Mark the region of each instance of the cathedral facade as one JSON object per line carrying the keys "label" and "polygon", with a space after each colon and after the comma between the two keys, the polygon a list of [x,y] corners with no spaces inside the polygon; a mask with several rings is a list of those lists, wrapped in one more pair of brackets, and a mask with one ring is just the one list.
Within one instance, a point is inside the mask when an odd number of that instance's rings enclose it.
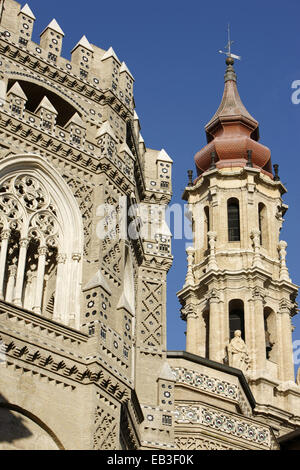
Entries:
{"label": "cathedral facade", "polygon": [[273,173],[270,150],[259,142],[258,123],[246,110],[239,96],[232,57],[226,58],[225,89],[219,109],[206,126],[207,145],[195,155],[197,178],[189,171],[189,181],[183,195],[188,204],[194,235],[193,245],[187,249],[187,273],[185,283],[178,296],[182,306],[181,315],[186,324],[186,351],[166,351],[166,275],[172,264],[171,235],[165,221],[165,212],[172,195],[172,160],[164,149],[155,150],[147,148],[142,136],[133,93],[134,78],[124,62],[120,61],[112,47],[105,50],[91,44],[84,35],[74,47],[69,61],[61,56],[64,33],[54,18],[40,35],[40,45],[31,41],[35,15],[27,4],[23,7],[14,0],[1,1],[0,24],[0,438],[0,449],[173,450],[273,450],[296,445],[300,421],[300,386],[294,380],[291,319],[297,312],[297,286],[291,281],[286,263],[286,243],[278,237],[287,207],[281,200],[286,190],[279,178],[276,166]]}

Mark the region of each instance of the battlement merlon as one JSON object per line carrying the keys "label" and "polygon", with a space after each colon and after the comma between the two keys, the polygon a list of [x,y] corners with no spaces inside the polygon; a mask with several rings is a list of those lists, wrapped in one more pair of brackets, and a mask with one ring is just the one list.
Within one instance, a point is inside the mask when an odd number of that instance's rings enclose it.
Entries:
{"label": "battlement merlon", "polygon": [[64,33],[58,22],[54,19],[44,28],[40,35],[40,44],[33,42],[31,38],[36,17],[27,3],[24,7],[14,0],[0,0],[0,32],[1,38],[11,45],[20,49],[53,66],[69,75],[82,80],[101,90],[111,89],[132,113],[134,106],[133,89],[134,79],[125,62],[120,61],[112,47],[106,50],[89,43],[85,35],[78,41],[71,52],[71,61],[61,57],[61,53]]}

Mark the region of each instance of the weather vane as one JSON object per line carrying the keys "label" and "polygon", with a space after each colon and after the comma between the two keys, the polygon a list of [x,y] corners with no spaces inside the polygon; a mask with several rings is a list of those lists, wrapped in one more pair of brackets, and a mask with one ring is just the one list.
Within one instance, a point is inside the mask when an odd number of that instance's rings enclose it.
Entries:
{"label": "weather vane", "polygon": [[228,41],[226,47],[225,45],[225,49],[228,51],[226,52],[219,50],[219,53],[227,55],[227,57],[230,57],[239,60],[241,60],[241,56],[237,56],[237,55],[231,53],[231,47],[234,42],[235,41],[231,41],[230,34],[230,24],[228,24],[228,29],[227,27],[228,35]]}

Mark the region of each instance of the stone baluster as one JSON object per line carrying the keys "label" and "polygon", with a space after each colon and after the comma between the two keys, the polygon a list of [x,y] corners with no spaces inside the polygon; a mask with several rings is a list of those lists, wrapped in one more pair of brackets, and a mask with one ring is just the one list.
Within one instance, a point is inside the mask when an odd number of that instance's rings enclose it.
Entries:
{"label": "stone baluster", "polygon": [[287,242],[283,241],[279,241],[278,248],[280,259],[280,280],[283,280],[290,281],[290,279],[288,269],[286,265],[286,259],[287,251],[286,253]]}
{"label": "stone baluster", "polygon": [[190,246],[186,249],[187,259],[187,273],[184,287],[189,286],[193,286],[194,284],[193,266],[194,260],[194,248]]}
{"label": "stone baluster", "polygon": [[260,255],[260,230],[253,230],[251,233],[251,238],[253,242],[254,251],[254,255],[252,265],[252,267],[257,267],[262,268],[262,265]]}
{"label": "stone baluster", "polygon": [[38,249],[38,264],[36,284],[35,300],[33,310],[36,313],[41,313],[44,285],[44,278],[46,262],[47,250],[47,246],[43,246]]}
{"label": "stone baluster", "polygon": [[5,269],[7,256],[7,252],[10,235],[10,230],[3,230],[1,234],[1,242],[0,263],[0,300],[4,300],[4,283]]}
{"label": "stone baluster", "polygon": [[217,236],[216,232],[209,231],[208,234],[208,242],[210,250],[209,258],[208,263],[208,270],[218,270],[218,266],[216,261],[215,250]]}
{"label": "stone baluster", "polygon": [[24,280],[26,263],[27,250],[29,242],[29,240],[25,238],[20,240],[19,247],[19,253],[18,266],[16,282],[13,301],[16,305],[21,306],[22,304],[22,297]]}
{"label": "stone baluster", "polygon": [[11,303],[13,298],[13,294],[14,290],[16,277],[17,273],[17,267],[14,263],[13,265],[9,266],[8,271],[9,271],[9,275],[6,292],[6,301]]}

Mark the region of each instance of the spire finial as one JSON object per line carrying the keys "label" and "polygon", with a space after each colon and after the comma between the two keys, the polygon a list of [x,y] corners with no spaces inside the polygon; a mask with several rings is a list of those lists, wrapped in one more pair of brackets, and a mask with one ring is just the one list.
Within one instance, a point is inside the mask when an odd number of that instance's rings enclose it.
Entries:
{"label": "spire finial", "polygon": [[230,29],[230,24],[228,23],[227,31],[228,41],[225,47],[225,49],[228,51],[226,52],[219,50],[219,53],[227,55],[226,59],[226,63],[227,67],[225,75],[225,82],[230,81],[235,81],[236,83],[236,75],[233,67],[234,63],[234,59],[241,60],[241,56],[238,56],[234,54],[232,54],[231,49],[232,44],[235,42],[231,40]]}
{"label": "spire finial", "polygon": [[226,52],[219,50],[219,53],[224,54],[227,56],[226,60],[227,68],[227,70],[230,65],[232,67],[234,63],[234,59],[241,60],[241,56],[236,55],[231,53],[231,47],[234,42],[234,41],[231,40],[230,28],[230,24],[228,22],[227,33],[228,40],[226,45],[225,48],[228,51]]}

